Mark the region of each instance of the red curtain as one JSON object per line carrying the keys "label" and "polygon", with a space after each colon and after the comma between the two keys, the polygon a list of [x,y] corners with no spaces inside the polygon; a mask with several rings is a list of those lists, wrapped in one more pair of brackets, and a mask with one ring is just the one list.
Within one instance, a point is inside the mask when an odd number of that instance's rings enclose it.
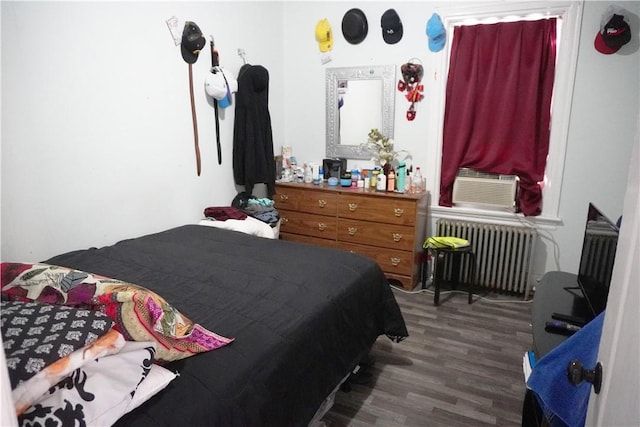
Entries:
{"label": "red curtain", "polygon": [[443,138],[440,195],[439,205],[452,207],[452,188],[458,168],[470,168],[485,172],[520,176],[520,187],[518,199],[521,211],[528,217],[541,214],[542,194],[540,183],[543,179],[549,144],[552,89],[554,80],[556,49],[556,18],[536,21],[527,21],[455,27],[447,86]]}

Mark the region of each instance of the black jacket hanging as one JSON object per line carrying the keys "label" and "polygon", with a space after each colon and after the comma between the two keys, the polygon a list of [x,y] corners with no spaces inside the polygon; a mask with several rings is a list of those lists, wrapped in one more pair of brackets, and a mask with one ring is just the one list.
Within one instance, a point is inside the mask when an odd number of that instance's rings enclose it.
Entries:
{"label": "black jacket hanging", "polygon": [[252,194],[255,183],[266,183],[269,198],[275,194],[275,164],[270,116],[268,109],[268,93],[269,75],[267,70],[263,66],[246,64],[241,67],[237,80],[238,84],[238,90],[236,94],[236,102],[233,145],[233,167],[235,184],[244,186],[247,193]]}

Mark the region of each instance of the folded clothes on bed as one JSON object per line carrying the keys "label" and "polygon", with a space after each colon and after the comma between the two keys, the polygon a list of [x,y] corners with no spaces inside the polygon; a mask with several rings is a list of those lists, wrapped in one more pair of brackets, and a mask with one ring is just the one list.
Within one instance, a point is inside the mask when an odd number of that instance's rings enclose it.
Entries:
{"label": "folded clothes on bed", "polygon": [[268,206],[260,204],[250,204],[242,210],[252,216],[258,214],[275,211],[275,208],[272,206]]}
{"label": "folded clothes on bed", "polygon": [[204,215],[209,218],[213,218],[219,221],[224,221],[230,219],[243,220],[247,218],[247,214],[241,210],[234,207],[207,207],[204,211]]}
{"label": "folded clothes on bed", "polygon": [[260,205],[268,207],[272,207],[275,205],[274,201],[268,198],[252,198],[248,199],[248,204],[251,205]]}
{"label": "folded clothes on bed", "polygon": [[243,209],[247,214],[268,224],[272,227],[275,227],[279,220],[279,213],[275,208],[267,206],[260,204],[251,204]]}
{"label": "folded clothes on bed", "polygon": [[280,218],[277,210],[275,209],[273,200],[266,198],[258,198],[253,195],[246,192],[241,192],[236,195],[232,202],[232,207],[239,209],[248,215],[268,224],[273,228],[277,226]]}

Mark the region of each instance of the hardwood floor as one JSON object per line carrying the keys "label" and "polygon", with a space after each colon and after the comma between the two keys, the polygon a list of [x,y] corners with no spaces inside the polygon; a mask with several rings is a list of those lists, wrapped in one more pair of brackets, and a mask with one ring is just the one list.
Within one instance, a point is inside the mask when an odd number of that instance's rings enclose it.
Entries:
{"label": "hardwood floor", "polygon": [[[333,408],[322,419],[328,427],[352,426],[448,426],[519,426],[525,389],[522,367],[523,353],[531,348],[532,338],[530,326],[531,304],[512,298],[509,303],[490,302],[475,296],[472,305],[467,305],[467,294],[457,293],[441,295],[439,307],[433,306],[433,294],[429,292],[410,294],[395,290],[394,293],[401,307],[410,335],[405,341],[397,344],[381,336],[373,346],[371,354],[375,359],[372,381],[367,385],[353,385],[350,392],[338,391]],[[507,299],[507,297],[486,295],[487,298]]]}

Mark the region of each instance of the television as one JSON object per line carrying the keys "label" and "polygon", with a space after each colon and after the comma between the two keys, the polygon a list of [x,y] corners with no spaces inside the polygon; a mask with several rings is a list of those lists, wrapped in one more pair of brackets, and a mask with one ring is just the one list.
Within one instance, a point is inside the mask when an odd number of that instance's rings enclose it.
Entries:
{"label": "television", "polygon": [[619,233],[618,225],[605,216],[593,203],[589,203],[585,227],[577,280],[581,292],[592,317],[596,316],[605,310],[611,281]]}

